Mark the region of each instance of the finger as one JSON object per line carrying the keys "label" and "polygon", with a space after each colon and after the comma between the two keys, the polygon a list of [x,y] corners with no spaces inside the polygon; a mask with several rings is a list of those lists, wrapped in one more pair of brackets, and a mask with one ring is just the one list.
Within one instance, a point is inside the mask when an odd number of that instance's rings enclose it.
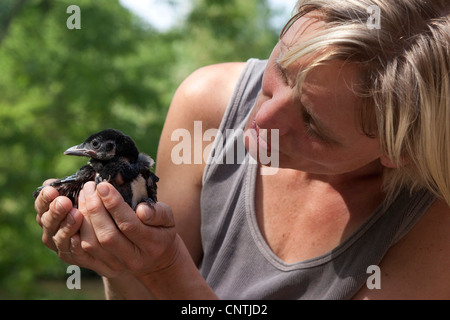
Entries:
{"label": "finger", "polygon": [[66,219],[67,215],[72,209],[72,204],[69,198],[63,197],[58,197],[50,204],[49,209],[38,219],[41,226],[43,230],[42,240],[44,244],[52,250],[57,250],[53,240],[53,237],[57,232],[60,227],[62,220]]}
{"label": "finger", "polygon": [[83,223],[80,228],[80,232],[78,233],[73,235],[70,239],[70,245],[69,250],[74,258],[75,256],[80,263],[83,258],[83,256],[87,256],[88,254],[82,249],[81,244],[81,230]]}
{"label": "finger", "polygon": [[95,191],[95,184],[90,182],[85,184],[79,195],[79,208],[85,217],[85,226],[83,229],[82,239],[86,241],[86,249],[89,245],[89,251],[96,247],[101,247],[101,242],[108,237],[114,237],[115,234],[118,233],[117,228],[112,218],[106,210],[97,195]]}
{"label": "finger", "polygon": [[[128,240],[122,235],[119,232],[114,224],[114,232],[109,233],[106,231],[95,227],[90,216],[85,215],[80,232],[80,248],[83,253],[82,258],[89,264],[90,268],[105,276],[111,276],[112,274],[116,274],[123,270],[124,265],[116,255],[120,255],[123,245],[118,239],[122,239],[128,244]],[[89,201],[89,199],[85,200],[84,192],[83,189],[80,195],[83,207],[85,201]],[[124,251],[128,254],[131,251],[130,247],[126,247]],[[77,239],[72,237],[73,246],[77,243]],[[98,215],[97,218],[93,220],[98,220]],[[108,219],[112,221],[110,217]],[[111,230],[109,227],[107,230]]]}
{"label": "finger", "polygon": [[51,202],[59,196],[59,195],[58,191],[54,188],[50,187],[44,187],[46,188],[42,189],[40,193],[35,202],[35,209],[38,214],[41,215],[48,210]]}
{"label": "finger", "polygon": [[36,221],[39,225],[39,227],[40,225],[42,229],[43,226],[41,220],[41,216],[38,214],[36,214]]}
{"label": "finger", "polygon": [[[94,254],[94,249],[97,255],[102,255],[101,259],[106,263],[111,254],[115,256],[119,253],[127,255],[133,252],[133,244],[128,240],[126,236],[119,231],[118,227],[121,228],[121,221],[119,220],[114,221],[112,213],[108,211],[101,199],[98,195],[93,182],[91,182],[86,184],[80,194],[81,210],[85,210],[89,223],[92,227],[93,232],[89,235],[93,237],[95,236],[99,246],[96,245],[95,239],[90,239],[89,245],[92,245],[87,249],[91,250],[91,254]],[[118,203],[122,202],[126,205],[121,195],[117,192],[116,196]],[[113,186],[108,183],[104,183],[102,184],[107,185],[116,190]],[[127,205],[128,209],[132,211],[131,215],[135,216],[131,208]],[[110,254],[106,254],[102,250],[106,251]],[[119,208],[126,207],[118,205]],[[115,260],[110,262],[114,264]],[[136,217],[133,218],[137,221]]]}
{"label": "finger", "polygon": [[114,220],[118,228],[127,236],[137,234],[142,226],[134,211],[131,208],[123,199],[120,193],[111,184],[107,183],[100,183],[97,187],[97,192],[105,208],[109,213]]}
{"label": "finger", "polygon": [[44,186],[47,186],[56,181],[58,180],[56,179],[47,179],[47,181],[46,179],[42,185]]}
{"label": "finger", "polygon": [[80,229],[81,225],[83,221],[83,217],[77,209],[73,208],[69,213],[66,218],[61,224],[60,228],[53,237],[53,242],[54,242],[59,254],[71,253],[71,237],[78,233]]}
{"label": "finger", "polygon": [[92,223],[88,217],[84,217],[83,223],[80,230],[80,245],[83,251],[94,257],[98,260],[100,260],[106,263],[114,263],[117,261],[112,254],[103,248],[97,237],[96,232]]}
{"label": "finger", "polygon": [[153,208],[147,204],[143,203],[139,204],[136,210],[136,214],[139,219],[143,223],[148,226],[157,227],[163,227],[170,228],[175,226],[174,218],[170,207],[163,203],[159,202],[154,204]]}
{"label": "finger", "polygon": [[[72,236],[70,240],[70,253],[61,255],[61,259],[69,263],[77,265],[85,268],[90,269],[95,271],[102,276],[109,277],[115,277],[118,273],[107,266],[101,260],[97,259],[91,255],[82,248],[81,231],[80,232]],[[85,224],[83,222],[82,226]],[[82,221],[85,222],[85,220]]]}
{"label": "finger", "polygon": [[98,196],[96,192],[96,186],[94,182],[87,182],[79,194],[79,206],[80,210],[93,224],[97,229],[102,230],[109,230],[110,233],[117,229],[113,220],[107,210],[106,210],[102,201]]}
{"label": "finger", "polygon": [[67,215],[72,209],[72,202],[66,197],[61,196],[56,198],[55,200],[51,202],[47,211],[41,215],[40,221],[44,229],[48,230],[53,236],[57,231],[62,221],[66,219]]}

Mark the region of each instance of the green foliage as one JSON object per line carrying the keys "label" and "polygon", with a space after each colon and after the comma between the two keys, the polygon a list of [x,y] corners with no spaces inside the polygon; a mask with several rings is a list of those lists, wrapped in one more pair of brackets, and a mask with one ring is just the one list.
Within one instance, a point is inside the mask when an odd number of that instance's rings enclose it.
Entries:
{"label": "green foliage", "polygon": [[193,0],[195,5],[186,22],[180,27],[180,31],[184,36],[184,41],[177,43],[176,51],[179,58],[180,68],[190,70],[203,65],[229,61],[245,61],[253,57],[268,58],[278,38],[278,33],[272,30],[268,22],[271,15],[267,2],[263,0]]}
{"label": "green foliage", "polygon": [[[41,228],[36,224],[32,191],[47,178],[64,176],[72,173],[83,164],[86,160],[62,156],[63,151],[85,139],[87,135],[108,127],[120,129],[135,139],[141,151],[155,156],[162,126],[172,95],[181,81],[196,68],[206,64],[236,60],[244,61],[251,57],[267,58],[277,38],[277,33],[268,27],[270,12],[264,0],[195,0],[191,14],[178,27],[166,32],[159,32],[132,15],[115,0],[2,0],[0,4],[0,267],[0,298],[46,298],[36,284],[37,279],[65,277],[65,265],[41,243]],[[66,26],[67,6],[77,4],[81,9],[81,30],[69,30]]]}

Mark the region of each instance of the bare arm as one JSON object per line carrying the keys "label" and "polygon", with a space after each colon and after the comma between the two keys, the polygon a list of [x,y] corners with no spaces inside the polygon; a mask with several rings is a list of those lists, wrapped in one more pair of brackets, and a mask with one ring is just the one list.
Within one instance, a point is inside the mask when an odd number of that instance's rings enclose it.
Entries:
{"label": "bare arm", "polygon": [[[176,273],[180,277],[188,277],[189,264],[193,273],[189,277],[194,280],[199,276],[198,271],[192,268],[202,260],[202,250],[200,234],[200,198],[202,183],[202,177],[205,164],[189,164],[175,165],[171,158],[173,149],[180,141],[172,141],[172,133],[178,129],[187,129],[194,138],[194,121],[201,121],[203,131],[213,128],[218,128],[239,76],[244,66],[244,63],[230,63],[211,66],[199,69],[184,81],[175,94],[162,132],[158,150],[156,173],[160,178],[158,185],[158,200],[169,205],[174,215],[176,230],[186,247],[193,261],[183,253],[184,266],[180,269],[167,270],[172,278]],[[121,296],[133,279],[125,279],[104,280],[107,297]],[[144,292],[136,282],[134,286],[134,293]],[[192,147],[191,154],[193,158],[194,146],[194,141],[190,141]],[[146,278],[152,285],[158,287],[151,278]],[[191,285],[198,286],[201,281],[194,281]],[[173,288],[174,292],[180,288]],[[163,280],[162,276],[157,280]],[[202,149],[207,145],[202,145]],[[200,291],[197,286],[196,291]]]}
{"label": "bare arm", "polygon": [[381,289],[369,289],[364,286],[354,299],[381,299],[385,300],[398,299],[438,299],[450,299],[450,208],[442,201],[438,200],[428,211],[413,229],[389,251],[380,264],[381,276],[380,281]]}
{"label": "bare arm", "polygon": [[[201,121],[203,132],[211,128],[218,128],[238,78],[242,70],[243,64],[239,63],[230,63],[210,66],[197,70],[180,86],[173,99],[159,143],[156,172],[160,179],[158,186],[158,198],[171,207],[175,216],[177,231],[185,242],[196,264],[201,260],[202,252],[200,234],[200,196],[202,185],[202,177],[205,164],[194,164],[194,144],[202,144],[202,152],[207,143],[200,141],[194,141],[194,121]],[[181,141],[172,141],[171,137],[174,131],[184,129],[189,131],[191,138],[191,164],[175,165],[171,158],[172,149]]]}

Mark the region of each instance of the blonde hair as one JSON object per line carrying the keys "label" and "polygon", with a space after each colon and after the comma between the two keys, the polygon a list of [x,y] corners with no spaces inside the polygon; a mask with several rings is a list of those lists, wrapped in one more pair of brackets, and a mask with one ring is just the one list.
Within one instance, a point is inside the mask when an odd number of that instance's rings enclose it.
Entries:
{"label": "blonde hair", "polygon": [[[446,0],[307,0],[300,0],[297,4],[295,14],[282,31],[280,39],[298,19],[308,13],[314,13],[327,24],[312,38],[294,47],[279,60],[285,67],[308,54],[314,57],[306,68],[299,73],[297,85],[300,92],[302,83],[310,70],[332,60],[341,60],[360,65],[362,74],[358,94],[363,100],[360,113],[362,130],[367,136],[380,139],[383,153],[398,167],[394,169],[386,168],[383,177],[388,201],[393,200],[400,190],[406,187],[412,191],[418,188],[426,188],[450,204],[450,7]],[[369,24],[373,16],[373,7],[379,10],[380,28],[373,28]]]}

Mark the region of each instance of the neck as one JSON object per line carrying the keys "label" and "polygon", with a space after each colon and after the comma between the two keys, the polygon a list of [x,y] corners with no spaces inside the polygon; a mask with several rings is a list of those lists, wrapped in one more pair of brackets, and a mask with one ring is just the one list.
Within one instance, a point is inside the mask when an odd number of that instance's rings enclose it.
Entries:
{"label": "neck", "polygon": [[[329,186],[336,190],[349,190],[361,187],[363,185],[371,184],[377,189],[381,190],[383,166],[377,161],[351,172],[334,175],[311,173],[301,171],[293,169],[279,169],[277,174],[284,175],[289,183],[294,185],[298,184],[303,186],[308,185],[312,186],[323,185]],[[265,170],[265,168],[261,168],[261,170]]]}
{"label": "neck", "polygon": [[333,175],[324,175],[312,173],[303,173],[305,181],[321,181],[329,184],[335,186],[341,186],[354,185],[360,182],[371,180],[377,180],[381,181],[383,170],[382,165],[377,161],[376,161],[354,171],[349,172],[341,174]]}

